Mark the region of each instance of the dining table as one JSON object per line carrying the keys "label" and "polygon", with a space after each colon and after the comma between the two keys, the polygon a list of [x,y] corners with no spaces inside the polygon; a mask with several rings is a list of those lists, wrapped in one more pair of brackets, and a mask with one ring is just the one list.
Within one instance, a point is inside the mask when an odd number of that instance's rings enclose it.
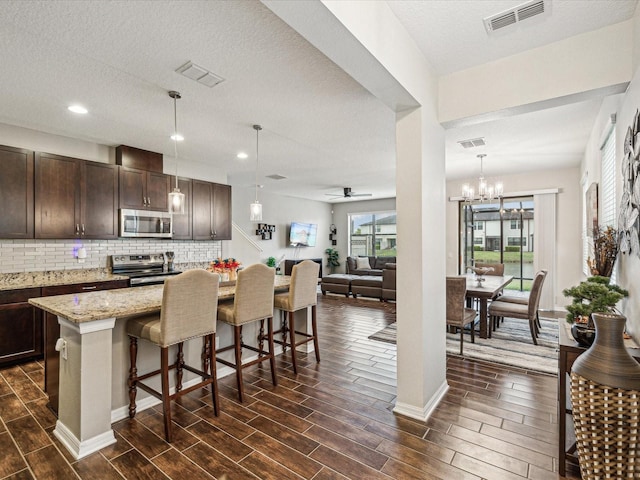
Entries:
{"label": "dining table", "polygon": [[513,276],[509,275],[504,275],[500,276],[494,275],[485,275],[479,276],[474,273],[465,274],[467,286],[466,295],[468,299],[478,299],[479,303],[479,332],[480,338],[488,338],[490,326],[488,320],[488,302],[493,299],[513,280]]}
{"label": "dining table", "polygon": [[[163,285],[145,286],[28,299],[30,304],[57,316],[61,334],[55,349],[60,351],[59,373],[60,377],[58,419],[53,433],[71,453],[75,459],[80,459],[116,441],[111,423],[128,417],[128,389],[126,383],[129,355],[125,321],[130,317],[158,312],[161,308],[163,293]],[[184,343],[184,357],[197,362],[201,353],[201,346],[195,339]],[[219,289],[218,301],[232,301],[235,295],[235,282],[223,282]],[[291,276],[275,275],[274,293],[288,290],[291,282]],[[139,411],[149,408],[158,402],[154,397],[146,397],[137,402]],[[150,364],[155,359],[154,351],[139,351],[139,362]]]}

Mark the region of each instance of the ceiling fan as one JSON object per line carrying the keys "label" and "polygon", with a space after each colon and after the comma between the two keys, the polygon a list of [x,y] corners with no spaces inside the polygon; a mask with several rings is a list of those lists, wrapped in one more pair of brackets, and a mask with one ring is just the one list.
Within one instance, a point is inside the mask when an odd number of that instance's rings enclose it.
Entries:
{"label": "ceiling fan", "polygon": [[349,198],[356,197],[361,197],[372,196],[372,194],[370,193],[358,193],[352,192],[351,187],[344,187],[343,190],[343,194],[330,194],[328,193],[324,195],[335,197]]}

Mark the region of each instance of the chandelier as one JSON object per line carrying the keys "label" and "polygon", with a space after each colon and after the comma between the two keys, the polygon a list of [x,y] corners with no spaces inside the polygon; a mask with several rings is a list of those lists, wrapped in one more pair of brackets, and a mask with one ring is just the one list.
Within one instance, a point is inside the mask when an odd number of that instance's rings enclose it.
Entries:
{"label": "chandelier", "polygon": [[480,176],[478,180],[478,185],[477,196],[474,187],[469,184],[464,184],[462,188],[462,194],[463,200],[469,202],[474,200],[478,200],[482,202],[494,199],[495,198],[501,198],[503,195],[503,184],[500,182],[496,182],[495,185],[488,184],[483,173],[483,160],[486,154],[478,154],[477,156],[480,160]]}

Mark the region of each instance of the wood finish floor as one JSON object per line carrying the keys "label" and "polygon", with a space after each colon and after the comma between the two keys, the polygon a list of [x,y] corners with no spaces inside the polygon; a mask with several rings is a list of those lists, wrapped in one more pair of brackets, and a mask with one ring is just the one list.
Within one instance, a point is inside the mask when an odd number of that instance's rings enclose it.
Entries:
{"label": "wood finish floor", "polygon": [[[0,478],[23,479],[229,479],[447,479],[557,479],[557,457],[556,378],[450,356],[447,361],[448,392],[427,423],[392,414],[396,392],[396,346],[366,339],[370,335],[395,320],[395,304],[328,295],[319,299],[318,314],[322,363],[316,364],[314,356],[299,355],[299,375],[293,375],[287,355],[278,357],[279,387],[272,387],[268,366],[248,370],[245,379],[245,404],[237,403],[234,375],[220,379],[221,415],[215,418],[208,392],[201,389],[187,396],[174,409],[174,443],[164,442],[161,407],[140,412],[134,420],[124,420],[114,424],[117,443],[79,461],[74,461],[52,434],[55,418],[46,407],[42,363],[33,362],[0,370]],[[569,478],[580,478],[576,468],[571,468]]]}

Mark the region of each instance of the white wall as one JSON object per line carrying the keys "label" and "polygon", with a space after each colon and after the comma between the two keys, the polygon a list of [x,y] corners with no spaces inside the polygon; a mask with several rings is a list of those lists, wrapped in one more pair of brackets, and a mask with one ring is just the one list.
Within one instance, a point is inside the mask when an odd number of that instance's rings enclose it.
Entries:
{"label": "white wall", "polygon": [[471,68],[440,77],[439,118],[443,123],[498,111],[518,108],[522,111],[525,106],[571,95],[575,95],[628,82],[633,72],[631,65],[633,22],[629,20],[594,31],[574,36],[570,38]]}
{"label": "white wall", "polygon": [[[560,191],[557,196],[557,262],[559,266],[556,279],[556,292],[554,292],[554,301],[556,306],[563,306],[569,303],[562,293],[563,289],[579,283],[581,276],[581,205],[580,168],[575,168],[536,172],[524,174],[501,177],[505,187],[505,196],[509,196],[509,192],[519,192],[541,190],[557,187]],[[447,275],[458,275],[459,255],[459,203],[455,201],[448,201],[446,210]],[[462,185],[473,179],[463,179],[447,182],[447,197],[460,197]]]}
{"label": "white wall", "polygon": [[[234,221],[238,227],[248,235],[263,251],[259,252],[234,228],[232,242],[223,242],[223,251],[225,256],[231,256],[244,263],[265,263],[268,257],[272,256],[278,259],[283,255],[288,259],[323,258],[323,273],[326,261],[325,249],[331,246],[329,238],[329,229],[332,222],[330,204],[321,202],[258,192],[259,201],[263,206],[263,223],[277,226],[272,240],[263,240],[254,233],[258,225],[249,221],[249,206],[255,199],[255,189],[244,186],[232,186],[232,208]],[[318,224],[317,242],[315,247],[304,247],[294,248],[289,246],[289,225],[293,221]]]}

